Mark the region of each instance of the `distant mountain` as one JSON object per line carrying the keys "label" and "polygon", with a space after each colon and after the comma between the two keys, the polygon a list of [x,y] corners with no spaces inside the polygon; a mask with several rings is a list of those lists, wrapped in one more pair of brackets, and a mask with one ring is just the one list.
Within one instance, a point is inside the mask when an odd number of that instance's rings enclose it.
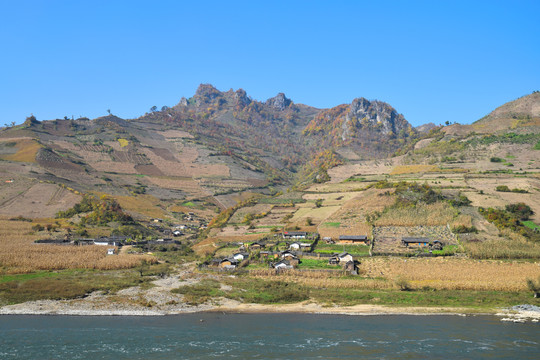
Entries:
{"label": "distant mountain", "polygon": [[[327,170],[350,159],[382,158],[392,154],[401,146],[405,146],[416,133],[406,119],[387,103],[359,98],[347,105],[340,105],[330,109],[318,109],[307,105],[297,104],[282,93],[264,101],[253,100],[243,89],[220,91],[209,84],[201,84],[191,98],[180,98],[179,103],[171,107],[155,108],[137,119],[123,119],[111,114],[91,120],[86,118],[37,121],[36,117],[29,117],[22,125],[0,130],[0,169],[11,177],[18,176],[55,184],[81,192],[105,193],[119,197],[132,195],[141,201],[136,207],[131,199],[124,204],[133,215],[161,214],[167,206],[175,206],[185,201],[194,202],[213,203],[220,208],[230,207],[249,193],[272,193],[298,183],[307,184],[313,181],[325,181],[328,177]],[[30,161],[31,167],[24,165]]]}

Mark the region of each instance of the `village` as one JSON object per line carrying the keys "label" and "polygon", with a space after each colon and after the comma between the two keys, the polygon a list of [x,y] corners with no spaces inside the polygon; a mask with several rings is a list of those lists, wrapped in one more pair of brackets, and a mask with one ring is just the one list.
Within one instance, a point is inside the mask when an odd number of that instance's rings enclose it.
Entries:
{"label": "village", "polygon": [[[265,265],[279,273],[285,270],[318,270],[322,268],[328,271],[337,271],[352,275],[358,275],[359,258],[372,255],[374,241],[366,235],[341,235],[336,239],[329,237],[320,238],[320,234],[300,231],[284,231],[280,234],[276,234],[250,243],[231,243],[223,244],[221,250],[215,252],[226,255],[212,258],[204,263],[204,268],[215,269],[222,271],[230,271],[242,268],[258,268]],[[444,244],[439,240],[433,240],[427,237],[401,237],[401,247],[418,249],[417,255],[433,256],[433,250],[443,250]],[[345,245],[350,249],[352,244],[353,250],[345,252]],[[341,246],[343,251],[335,252]]]}

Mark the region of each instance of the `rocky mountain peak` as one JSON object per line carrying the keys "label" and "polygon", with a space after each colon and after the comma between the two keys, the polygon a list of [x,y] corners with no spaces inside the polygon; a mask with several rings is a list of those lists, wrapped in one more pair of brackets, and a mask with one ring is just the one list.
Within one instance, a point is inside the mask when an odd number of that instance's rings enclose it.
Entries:
{"label": "rocky mountain peak", "polygon": [[265,104],[277,110],[282,111],[286,109],[292,102],[291,100],[286,97],[284,93],[278,93],[276,96],[269,99],[265,102]]}
{"label": "rocky mountain peak", "polygon": [[385,134],[393,133],[395,134],[402,130],[410,128],[410,125],[401,114],[398,114],[396,110],[387,103],[377,100],[370,101],[362,97],[354,99],[350,106],[348,118],[356,118],[362,122],[366,122],[371,125],[382,125],[382,132]]}
{"label": "rocky mountain peak", "polygon": [[234,94],[234,98],[235,100],[237,105],[245,106],[249,105],[252,101],[250,97],[249,98],[245,90],[241,89],[238,89]]}

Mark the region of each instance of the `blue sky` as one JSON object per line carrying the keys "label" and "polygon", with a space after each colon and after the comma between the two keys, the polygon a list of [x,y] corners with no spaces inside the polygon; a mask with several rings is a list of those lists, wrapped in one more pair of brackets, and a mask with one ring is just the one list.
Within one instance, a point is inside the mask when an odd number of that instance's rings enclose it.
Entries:
{"label": "blue sky", "polygon": [[325,108],[351,102],[356,96],[382,100],[391,104],[413,124],[454,122],[469,123],[482,117],[499,105],[540,89],[540,1],[205,1],[49,1],[0,0],[0,110],[0,125],[14,121],[20,124],[31,112],[40,120],[76,116],[98,117],[106,114],[106,109],[123,118],[139,117],[153,106],[175,105],[182,96],[191,97],[200,83],[210,83],[222,90],[244,88],[253,99],[264,100],[282,91],[295,102]]}

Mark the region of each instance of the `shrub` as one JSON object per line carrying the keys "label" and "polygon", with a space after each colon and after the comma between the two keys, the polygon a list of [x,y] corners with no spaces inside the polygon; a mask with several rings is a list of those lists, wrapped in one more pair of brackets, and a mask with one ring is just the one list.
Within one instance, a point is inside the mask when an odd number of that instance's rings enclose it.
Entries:
{"label": "shrub", "polygon": [[477,233],[478,231],[478,229],[474,226],[468,227],[464,225],[460,225],[455,227],[451,230],[455,233]]}
{"label": "shrub", "polygon": [[524,203],[519,203],[506,205],[506,211],[507,211],[515,215],[521,220],[528,220],[530,216],[534,214],[534,213],[530,207]]}
{"label": "shrub", "polygon": [[496,187],[496,191],[503,192],[511,192],[511,191],[507,185],[500,185]]}
{"label": "shrub", "polygon": [[394,281],[395,285],[402,291],[408,291],[412,290],[412,288],[410,284],[404,277],[400,276],[398,276]]}
{"label": "shrub", "polygon": [[495,163],[502,162],[503,162],[503,159],[502,159],[498,157],[492,157],[491,156],[490,161]]}

